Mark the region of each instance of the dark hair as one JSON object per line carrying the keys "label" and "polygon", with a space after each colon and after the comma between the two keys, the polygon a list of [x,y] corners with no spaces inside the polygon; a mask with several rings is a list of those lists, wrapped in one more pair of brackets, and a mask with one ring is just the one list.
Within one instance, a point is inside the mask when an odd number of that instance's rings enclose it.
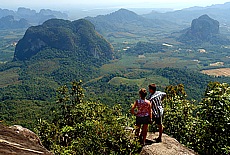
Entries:
{"label": "dark hair", "polygon": [[150,84],[149,86],[149,90],[150,89],[154,91],[156,91],[156,84]]}
{"label": "dark hair", "polygon": [[140,96],[144,98],[147,96],[147,92],[145,88],[141,88],[139,91]]}

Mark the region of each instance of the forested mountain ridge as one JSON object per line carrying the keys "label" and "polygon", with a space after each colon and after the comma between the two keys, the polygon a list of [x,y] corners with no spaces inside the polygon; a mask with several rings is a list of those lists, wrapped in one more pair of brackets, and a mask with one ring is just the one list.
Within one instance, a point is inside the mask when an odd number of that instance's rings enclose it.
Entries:
{"label": "forested mountain ridge", "polygon": [[[164,19],[153,19],[155,20],[145,18],[140,15],[139,15],[132,11],[125,9],[120,9],[116,11],[106,15],[99,15],[95,17],[88,17],[84,18],[92,22],[95,26],[96,30],[102,34],[107,35],[113,35],[113,33],[121,32],[125,33],[129,33],[135,35],[141,35],[139,34],[146,35],[151,35],[151,30],[153,34],[156,30],[157,30],[161,31],[163,26],[166,30],[167,32],[167,27],[170,27],[169,30],[170,31],[172,27],[176,29],[178,29],[179,25],[173,22],[164,21]],[[145,29],[144,31],[142,30]]]}
{"label": "forested mountain ridge", "polygon": [[[67,20],[57,19],[50,19],[42,24],[42,25],[30,27],[26,32],[24,36],[18,43],[15,49],[14,60],[27,60],[41,51],[45,49],[50,49],[52,48],[65,51],[76,51],[78,56],[83,55],[88,57],[92,57],[97,58],[102,60],[105,59],[112,59],[112,46],[96,32],[93,25],[89,22],[85,20],[77,20],[72,22]],[[84,51],[84,53],[79,53],[80,49]]]}

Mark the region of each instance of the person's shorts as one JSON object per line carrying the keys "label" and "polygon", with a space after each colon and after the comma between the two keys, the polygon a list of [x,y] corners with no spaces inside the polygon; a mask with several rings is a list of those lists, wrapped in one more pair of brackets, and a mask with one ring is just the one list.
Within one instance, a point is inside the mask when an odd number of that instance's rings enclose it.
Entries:
{"label": "person's shorts", "polygon": [[145,124],[150,124],[151,122],[150,117],[149,116],[146,116],[142,117],[136,117],[136,125]]}
{"label": "person's shorts", "polygon": [[159,117],[155,117],[154,120],[157,125],[161,125],[163,120],[163,116]]}

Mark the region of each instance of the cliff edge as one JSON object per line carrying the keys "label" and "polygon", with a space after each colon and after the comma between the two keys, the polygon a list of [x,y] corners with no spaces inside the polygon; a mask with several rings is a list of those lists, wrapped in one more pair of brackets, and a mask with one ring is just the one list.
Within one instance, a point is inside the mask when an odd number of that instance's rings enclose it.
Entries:
{"label": "cliff edge", "polygon": [[156,143],[154,139],[158,137],[158,133],[148,133],[147,136],[147,142],[145,146],[142,149],[140,153],[140,155],[198,155],[197,153],[190,149],[189,149],[181,144],[175,139],[165,134],[162,135],[162,142],[160,143]]}

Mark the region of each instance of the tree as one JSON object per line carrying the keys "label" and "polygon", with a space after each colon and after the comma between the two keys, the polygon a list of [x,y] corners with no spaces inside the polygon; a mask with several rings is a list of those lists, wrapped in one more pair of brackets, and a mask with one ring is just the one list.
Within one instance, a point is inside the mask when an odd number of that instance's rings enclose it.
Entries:
{"label": "tree", "polygon": [[203,154],[207,154],[214,155],[221,154],[226,155],[230,153],[230,98],[230,86],[226,83],[212,82],[210,83],[209,83],[207,88],[205,92],[205,97],[202,101],[200,105],[200,109],[199,116],[202,120],[202,131],[200,134],[203,151],[202,149]]}
{"label": "tree", "polygon": [[49,149],[56,154],[72,154],[70,155],[79,154],[136,154],[140,146],[138,141],[134,139],[132,134],[124,130],[128,122],[128,118],[122,115],[121,106],[116,105],[110,108],[104,104],[86,101],[84,99],[84,95],[83,90],[81,86],[81,81],[77,82],[72,82],[71,90],[68,86],[62,86],[57,90],[58,94],[58,101],[57,101],[60,111],[55,112],[55,117],[51,123],[40,119],[40,124],[38,125],[37,132],[41,139],[44,146]]}
{"label": "tree", "polygon": [[195,143],[196,139],[196,129],[197,119],[194,115],[194,110],[195,112],[196,107],[193,102],[186,99],[186,92],[184,91],[184,87],[181,83],[179,85],[166,87],[165,91],[167,95],[167,97],[164,101],[164,123],[165,129],[164,127],[164,132],[172,136],[182,143],[191,148],[193,148],[193,144]]}

